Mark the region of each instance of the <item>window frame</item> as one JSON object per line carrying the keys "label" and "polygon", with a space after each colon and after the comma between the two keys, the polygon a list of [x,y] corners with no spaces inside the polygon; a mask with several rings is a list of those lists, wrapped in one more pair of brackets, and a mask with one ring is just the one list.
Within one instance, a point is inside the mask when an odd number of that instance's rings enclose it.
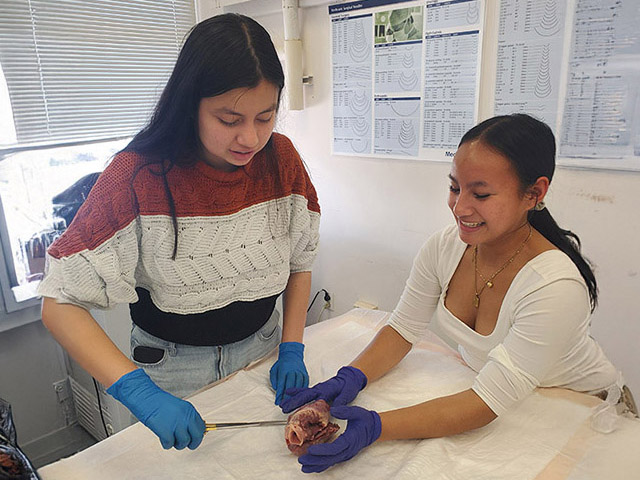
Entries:
{"label": "window frame", "polygon": [[[11,260],[11,265],[13,265],[13,260],[9,243],[5,216],[2,207],[0,198],[0,242],[1,246],[0,257],[0,299],[4,308],[0,308],[0,333],[37,321],[41,320],[41,312],[40,308],[41,300],[38,296],[21,302],[16,301],[11,285],[9,274],[9,269],[5,257],[7,251],[9,252]],[[15,267],[11,268],[15,273]]]}
{"label": "window frame", "polygon": [[[17,300],[14,290],[19,284],[12,251],[9,232],[2,197],[0,196],[0,289],[5,312],[12,313],[24,309],[40,305],[41,299],[38,295],[24,300]],[[57,143],[43,143],[35,145],[24,145],[0,149],[0,162],[5,160],[11,154],[76,146],[86,146],[94,144],[107,143],[131,138],[131,136],[95,139],[80,141]],[[40,280],[33,282],[35,288]],[[0,318],[0,332],[2,323]]]}
{"label": "window frame", "polygon": [[[21,325],[40,319],[39,307],[42,299],[37,295],[20,300],[21,296],[16,296],[15,287],[20,286],[14,256],[12,249],[6,214],[0,196],[0,332]],[[111,131],[105,130],[101,134],[96,131],[93,135],[86,135],[79,123],[72,127],[79,127],[77,132],[70,131],[69,135],[65,137],[40,138],[13,143],[5,143],[0,146],[0,162],[5,161],[12,155],[18,153],[65,147],[82,146],[128,139],[137,132],[125,132],[114,127]],[[190,8],[193,15],[190,19],[191,29],[198,21],[198,0],[176,0],[175,4],[180,3],[186,8]],[[176,33],[176,46],[174,62],[186,37],[180,38]],[[143,8],[147,0],[140,0],[139,4],[129,7],[125,5],[125,9],[133,10]],[[102,3],[96,0],[92,0],[87,8],[103,7]],[[41,280],[32,281],[34,291]],[[156,91],[153,95],[157,101],[160,92]],[[160,74],[169,77],[170,71]],[[186,24],[183,16],[182,23],[183,29]],[[31,285],[26,291],[31,294]],[[164,42],[159,50],[164,49]],[[176,12],[174,3],[174,20]],[[182,9],[180,15],[185,14]],[[159,74],[157,68],[154,73]],[[54,6],[55,10],[60,6]]]}
{"label": "window frame", "polygon": [[13,286],[18,283],[10,245],[8,229],[1,197],[0,198],[0,240],[2,251],[0,258],[0,284],[2,292],[2,298],[6,313],[12,313],[22,309],[38,305],[40,304],[40,297],[35,297],[21,301],[17,300],[13,291]]}

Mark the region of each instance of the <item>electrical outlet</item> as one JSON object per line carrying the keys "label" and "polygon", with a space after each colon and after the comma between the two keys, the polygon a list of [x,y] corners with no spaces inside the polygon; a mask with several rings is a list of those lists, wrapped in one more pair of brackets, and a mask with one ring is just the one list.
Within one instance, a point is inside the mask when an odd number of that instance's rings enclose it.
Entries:
{"label": "electrical outlet", "polygon": [[324,311],[331,312],[332,310],[332,297],[326,289],[322,288],[315,293],[307,310],[307,314],[306,327],[320,321]]}
{"label": "electrical outlet", "polygon": [[73,396],[68,378],[53,383],[53,387],[57,397],[58,402],[60,403],[65,420],[66,425],[71,425],[77,421],[77,417],[73,400]]}
{"label": "electrical outlet", "polygon": [[62,403],[69,398],[71,398],[70,386],[67,380],[68,379],[64,379],[53,383],[53,386],[56,393],[57,399],[58,397],[58,402]]}
{"label": "electrical outlet", "polygon": [[331,311],[332,309],[332,297],[325,289],[324,291],[324,298],[325,304],[324,308]]}

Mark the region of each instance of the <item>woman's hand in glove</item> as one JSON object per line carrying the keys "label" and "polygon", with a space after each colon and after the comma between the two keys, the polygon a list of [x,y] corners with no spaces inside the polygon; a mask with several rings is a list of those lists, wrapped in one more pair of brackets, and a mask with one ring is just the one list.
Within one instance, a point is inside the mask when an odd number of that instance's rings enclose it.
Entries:
{"label": "woman's hand in glove", "polygon": [[133,415],[158,436],[164,449],[168,449],[173,447],[179,450],[187,447],[192,450],[198,447],[202,440],[205,432],[205,423],[191,403],[176,397],[158,387],[144,371],[140,368],[124,375],[108,388],[107,392],[127,407]]}
{"label": "woman's hand in glove", "polygon": [[284,398],[287,389],[298,388],[306,388],[309,382],[308,375],[303,359],[304,345],[298,342],[282,342],[279,347],[279,354],[278,359],[271,368],[270,373],[270,381],[273,388],[276,392],[275,404],[280,405]]}
{"label": "woman's hand in glove", "polygon": [[336,464],[353,458],[359,451],[377,440],[381,433],[381,420],[377,412],[354,406],[331,407],[331,413],[334,417],[348,420],[346,431],[331,443],[312,445],[308,448],[308,453],[299,457],[298,461],[302,464],[302,473],[314,473],[321,472]]}
{"label": "woman's hand in glove", "polygon": [[312,401],[322,399],[334,406],[341,406],[346,405],[355,399],[358,394],[367,384],[367,378],[361,370],[351,366],[346,366],[339,369],[335,376],[310,388],[304,389],[291,389],[286,392],[290,397],[283,401],[280,405],[284,413],[288,413]]}

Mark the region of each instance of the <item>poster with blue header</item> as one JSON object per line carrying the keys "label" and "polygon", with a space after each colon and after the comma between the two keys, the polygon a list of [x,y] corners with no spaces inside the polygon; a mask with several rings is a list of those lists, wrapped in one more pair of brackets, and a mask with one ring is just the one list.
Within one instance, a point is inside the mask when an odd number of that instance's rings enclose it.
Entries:
{"label": "poster with blue header", "polygon": [[445,161],[451,158],[463,133],[476,123],[478,112],[479,75],[484,7],[483,0],[437,0],[417,1],[395,0],[364,0],[329,6],[331,34],[333,105],[333,154]]}

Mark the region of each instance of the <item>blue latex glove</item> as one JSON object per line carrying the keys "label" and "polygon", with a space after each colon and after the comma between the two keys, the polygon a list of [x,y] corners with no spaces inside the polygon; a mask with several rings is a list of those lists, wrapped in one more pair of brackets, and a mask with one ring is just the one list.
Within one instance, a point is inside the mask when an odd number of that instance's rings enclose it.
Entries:
{"label": "blue latex glove", "polygon": [[205,423],[191,403],[178,398],[159,388],[143,370],[139,368],[124,375],[108,388],[107,392],[127,407],[132,413],[138,419],[158,436],[164,449],[168,449],[174,447],[179,450],[187,447],[192,450],[198,447],[202,440],[205,432]]}
{"label": "blue latex glove", "polygon": [[302,473],[316,473],[321,472],[336,464],[353,458],[358,452],[378,439],[381,433],[381,421],[377,412],[354,406],[331,407],[331,413],[334,417],[348,420],[346,430],[333,442],[324,444],[310,445],[307,454],[300,456],[298,460],[302,465]]}
{"label": "blue latex glove", "polygon": [[297,342],[282,342],[279,347],[279,353],[278,360],[275,362],[270,371],[270,381],[273,388],[276,391],[275,404],[280,405],[285,395],[286,390],[292,388],[306,388],[308,385],[308,374],[303,359],[304,344]]}
{"label": "blue latex glove", "polygon": [[361,370],[351,366],[346,366],[339,369],[335,376],[308,389],[291,389],[286,392],[290,397],[281,403],[281,407],[284,413],[288,413],[312,401],[323,399],[333,406],[343,406],[353,401],[357,395],[367,384],[367,378]]}

